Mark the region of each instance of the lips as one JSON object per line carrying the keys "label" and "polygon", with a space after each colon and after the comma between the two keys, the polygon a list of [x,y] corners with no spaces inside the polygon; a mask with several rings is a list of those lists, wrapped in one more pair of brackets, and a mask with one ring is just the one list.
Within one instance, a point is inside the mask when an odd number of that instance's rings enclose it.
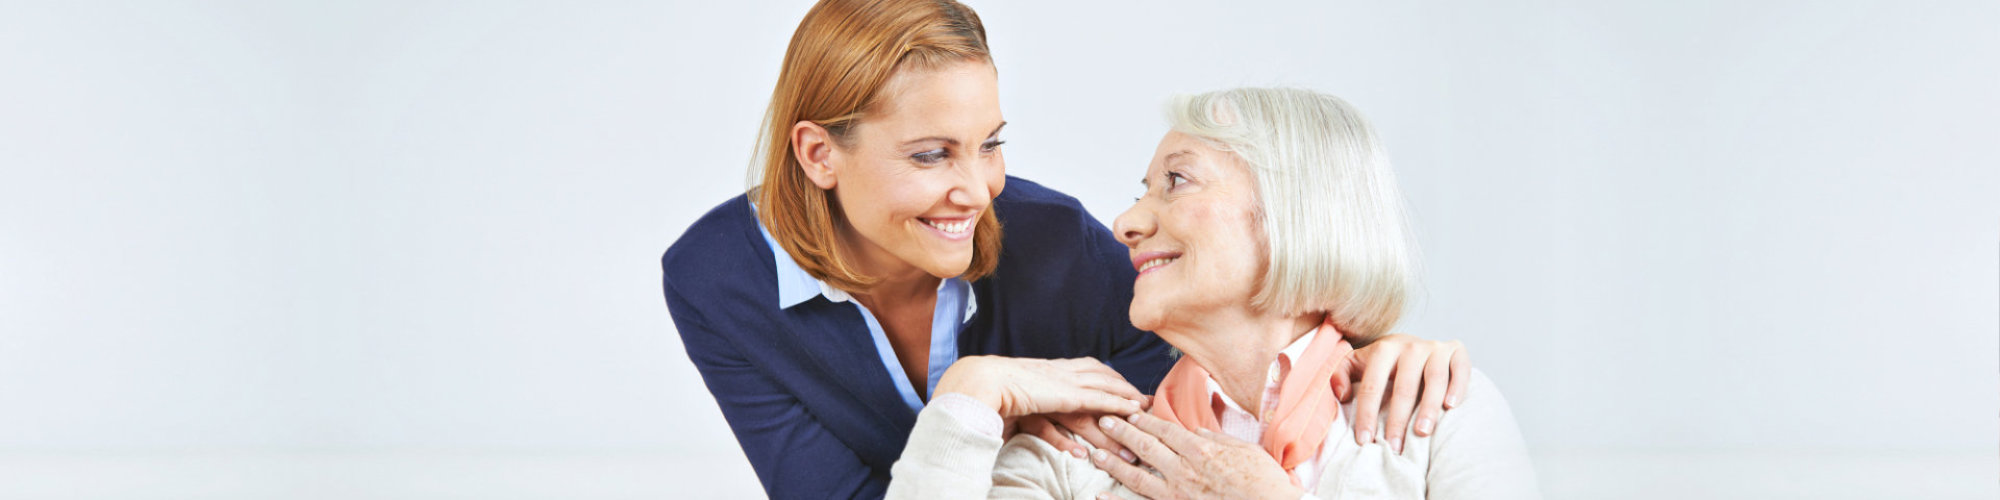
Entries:
{"label": "lips", "polygon": [[1131,258],[1135,270],[1142,276],[1148,272],[1177,261],[1182,254],[1178,252],[1141,252]]}

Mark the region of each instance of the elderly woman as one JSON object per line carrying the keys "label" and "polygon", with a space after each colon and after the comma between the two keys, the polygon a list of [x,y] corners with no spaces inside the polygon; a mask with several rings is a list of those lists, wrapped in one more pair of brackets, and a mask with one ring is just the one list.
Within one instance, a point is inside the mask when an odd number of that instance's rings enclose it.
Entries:
{"label": "elderly woman", "polygon": [[[1427,436],[1411,432],[1343,440],[1356,409],[1338,402],[1334,369],[1351,351],[1342,339],[1368,340],[1384,335],[1402,314],[1411,265],[1401,198],[1384,152],[1367,122],[1346,103],[1332,96],[1293,89],[1237,89],[1175,99],[1169,107],[1172,130],[1161,142],[1144,179],[1145,194],[1113,227],[1138,272],[1129,317],[1137,328],[1153,331],[1183,354],[1160,385],[1148,412],[1134,404],[1099,424],[1136,458],[1099,451],[1065,453],[1029,435],[1000,441],[1007,419],[1035,414],[1041,398],[1073,398],[1108,384],[1088,377],[1061,388],[1039,377],[983,377],[982,363],[959,363],[944,375],[893,471],[890,498],[1138,498],[1533,498],[1538,496],[1525,449],[1506,402],[1493,384],[1477,371],[1453,411],[1413,428],[1434,428]],[[1423,391],[1425,400],[1446,397],[1439,391]]]}

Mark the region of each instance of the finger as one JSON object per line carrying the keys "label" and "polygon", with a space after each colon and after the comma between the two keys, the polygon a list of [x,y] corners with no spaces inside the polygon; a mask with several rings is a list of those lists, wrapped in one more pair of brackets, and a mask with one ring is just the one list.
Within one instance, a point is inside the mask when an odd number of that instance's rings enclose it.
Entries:
{"label": "finger", "polygon": [[1432,352],[1423,369],[1424,376],[1422,392],[1413,426],[1415,434],[1419,436],[1430,436],[1443,410],[1443,403],[1451,377],[1449,364],[1453,355],[1450,349],[1441,349]]}
{"label": "finger", "polygon": [[1193,431],[1198,437],[1211,441],[1219,445],[1244,447],[1245,446],[1258,448],[1261,452],[1261,447],[1253,443],[1239,439],[1230,435],[1206,429],[1198,429]]}
{"label": "finger", "polygon": [[1082,447],[1068,436],[1062,427],[1048,418],[1036,417],[1021,423],[1023,431],[1048,443],[1057,450],[1068,452],[1080,458],[1082,454]]}
{"label": "finger", "polygon": [[1107,416],[1099,419],[1099,427],[1126,448],[1139,457],[1140,461],[1163,471],[1180,471],[1180,457],[1154,435],[1145,432],[1123,419]]}
{"label": "finger", "polygon": [[1134,399],[1130,399],[1110,393],[1089,389],[1080,389],[1072,397],[1066,398],[1062,407],[1047,409],[1052,413],[1108,413],[1122,416],[1137,413],[1140,407],[1140,403]]}
{"label": "finger", "polygon": [[1102,374],[1085,372],[1078,375],[1082,386],[1107,392],[1136,401],[1142,400],[1145,396],[1140,390],[1121,377],[1114,373],[1108,375]]}
{"label": "finger", "polygon": [[1101,361],[1094,358],[1084,357],[1086,358],[1073,358],[1062,360],[1060,364],[1070,370],[1082,373],[1093,373],[1107,375],[1113,377],[1122,379],[1122,375],[1114,369]]}
{"label": "finger", "polygon": [[1111,454],[1099,450],[1091,454],[1091,461],[1094,466],[1104,471],[1120,484],[1143,496],[1150,498],[1163,498],[1168,491],[1164,479],[1154,475],[1140,466],[1124,462],[1114,458]]}
{"label": "finger", "polygon": [[1102,431],[1096,423],[1096,419],[1089,415],[1073,415],[1060,418],[1058,422],[1077,436],[1097,448],[1102,449],[1129,462],[1136,461],[1137,456],[1122,446]]}
{"label": "finger", "polygon": [[1426,347],[1416,347],[1405,351],[1399,359],[1392,381],[1393,391],[1388,404],[1386,417],[1384,421],[1384,433],[1392,449],[1400,454],[1410,415],[1414,409],[1417,399],[1417,393],[1421,387],[1424,364],[1430,357],[1430,350]]}
{"label": "finger", "polygon": [[1349,342],[1343,339],[1335,345],[1333,358],[1334,362],[1332,383],[1336,398],[1340,402],[1350,402],[1352,397],[1352,381],[1356,372],[1355,365],[1350,358],[1354,350]]}
{"label": "finger", "polygon": [[1357,444],[1365,445],[1374,442],[1376,418],[1379,413],[1383,396],[1394,367],[1392,362],[1396,356],[1396,344],[1378,342],[1375,349],[1356,350],[1352,357],[1359,362],[1357,367],[1363,371],[1360,384],[1356,388],[1356,392],[1353,404],[1356,411],[1353,428]]}
{"label": "finger", "polygon": [[1125,419],[1134,427],[1157,438],[1170,449],[1180,456],[1195,455],[1205,456],[1210,454],[1209,446],[1213,443],[1184,428],[1180,424],[1146,413],[1136,413]]}
{"label": "finger", "polygon": [[1054,364],[1061,370],[1069,372],[1068,379],[1077,381],[1076,385],[1113,393],[1134,400],[1140,399],[1145,395],[1115,370],[1093,358],[1073,358],[1055,361]]}
{"label": "finger", "polygon": [[1471,380],[1469,354],[1464,346],[1459,341],[1453,341],[1454,352],[1451,359],[1451,378],[1450,387],[1447,393],[1445,403],[1445,408],[1455,408],[1463,398]]}

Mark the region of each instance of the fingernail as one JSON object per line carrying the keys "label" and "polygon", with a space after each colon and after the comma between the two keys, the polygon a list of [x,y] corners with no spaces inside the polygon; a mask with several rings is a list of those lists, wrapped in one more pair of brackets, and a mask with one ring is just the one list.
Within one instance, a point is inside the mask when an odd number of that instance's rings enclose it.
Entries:
{"label": "fingernail", "polygon": [[1090,454],[1090,456],[1093,460],[1102,461],[1106,461],[1108,456],[1107,452],[1102,449],[1093,450]]}
{"label": "fingernail", "polygon": [[1086,454],[1083,449],[1079,447],[1080,448],[1072,448],[1068,453],[1078,459],[1086,458]]}
{"label": "fingernail", "polygon": [[1374,434],[1371,429],[1361,428],[1356,430],[1359,432],[1357,438],[1360,444],[1366,445],[1374,442]]}
{"label": "fingernail", "polygon": [[1446,405],[1456,406],[1459,401],[1459,395],[1453,394],[1448,397],[1446,401]]}
{"label": "fingernail", "polygon": [[1136,423],[1140,417],[1141,413],[1135,413],[1127,417],[1127,420],[1131,421]]}
{"label": "fingernail", "polygon": [[1109,416],[1105,416],[1100,418],[1100,426],[1107,430],[1114,428],[1117,423],[1117,419]]}
{"label": "fingernail", "polygon": [[1428,418],[1420,418],[1417,422],[1417,428],[1428,435],[1432,430],[1432,421]]}
{"label": "fingernail", "polygon": [[1124,459],[1128,463],[1137,463],[1137,458],[1131,451],[1127,450],[1120,450],[1118,453],[1120,457]]}
{"label": "fingernail", "polygon": [[1398,453],[1401,453],[1402,449],[1402,438],[1390,438],[1389,441],[1391,448]]}

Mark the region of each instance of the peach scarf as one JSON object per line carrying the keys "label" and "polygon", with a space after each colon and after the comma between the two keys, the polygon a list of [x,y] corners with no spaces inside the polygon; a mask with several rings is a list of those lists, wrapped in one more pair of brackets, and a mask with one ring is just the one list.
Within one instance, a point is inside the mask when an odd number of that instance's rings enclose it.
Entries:
{"label": "peach scarf", "polygon": [[[1321,325],[1302,356],[1294,360],[1286,379],[1281,381],[1275,413],[1266,424],[1260,440],[1264,449],[1281,464],[1288,474],[1301,463],[1317,455],[1327,437],[1329,428],[1341,409],[1334,391],[1337,346],[1344,340],[1329,322]],[[1207,388],[1208,372],[1190,357],[1183,356],[1172,368],[1156,391],[1151,413],[1166,420],[1178,422],[1185,428],[1222,431]]]}

